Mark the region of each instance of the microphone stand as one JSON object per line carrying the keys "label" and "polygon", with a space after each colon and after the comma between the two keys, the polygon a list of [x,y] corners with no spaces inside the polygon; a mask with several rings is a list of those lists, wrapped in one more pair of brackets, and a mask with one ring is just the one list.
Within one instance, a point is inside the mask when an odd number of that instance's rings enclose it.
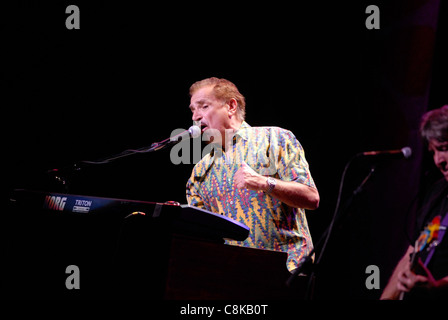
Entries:
{"label": "microphone stand", "polygon": [[[376,167],[374,164],[367,175],[362,181],[358,187],[354,189],[350,196],[345,203],[344,207],[340,211],[339,207],[343,184],[347,170],[353,160],[362,155],[363,154],[357,154],[353,157],[352,157],[345,167],[342,177],[338,197],[336,208],[329,226],[322,235],[317,243],[309,253],[300,260],[298,266],[291,275],[286,282],[287,287],[291,287],[293,284],[295,279],[302,273],[306,274],[311,271],[308,281],[305,296],[305,300],[309,300],[312,299],[312,287],[313,287],[316,270],[321,260],[334,226],[337,223],[341,220],[345,213],[350,207],[355,197],[362,192],[364,186],[374,173]],[[318,247],[323,243],[322,248],[315,264],[312,258],[316,250],[314,249]]]}
{"label": "microphone stand", "polygon": [[160,142],[156,142],[152,143],[150,147],[145,147],[137,149],[128,149],[118,154],[113,155],[106,158],[101,159],[93,161],[81,161],[81,163],[86,164],[105,164],[117,159],[136,154],[147,153],[156,151],[161,150],[173,143],[177,143],[177,140],[171,140],[171,138],[168,138]]}
{"label": "microphone stand", "polygon": [[74,172],[78,172],[87,166],[92,165],[97,165],[106,164],[118,159],[126,157],[131,155],[138,154],[153,152],[161,150],[167,147],[172,144],[177,143],[178,141],[175,137],[171,137],[166,139],[159,142],[154,142],[148,147],[144,147],[137,149],[128,149],[120,153],[109,156],[105,158],[98,159],[93,161],[83,160],[68,166],[58,169],[59,168],[51,169],[46,171],[47,174],[54,174],[54,179],[58,182],[56,183],[62,184],[63,188],[67,192],[69,188],[69,182],[66,176],[68,171]]}

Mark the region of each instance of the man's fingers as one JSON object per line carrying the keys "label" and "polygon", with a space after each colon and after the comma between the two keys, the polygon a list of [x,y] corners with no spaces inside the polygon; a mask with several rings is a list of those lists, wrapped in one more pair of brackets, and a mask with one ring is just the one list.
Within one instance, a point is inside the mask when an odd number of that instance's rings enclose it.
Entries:
{"label": "man's fingers", "polygon": [[398,274],[397,289],[401,291],[407,292],[409,291],[408,284],[409,280],[410,280],[407,276],[405,272],[401,272]]}
{"label": "man's fingers", "polygon": [[397,289],[401,291],[409,292],[410,290],[416,286],[420,286],[424,285],[428,283],[428,278],[424,276],[415,274],[411,271],[400,272],[398,275],[397,288]]}
{"label": "man's fingers", "polygon": [[424,285],[428,283],[428,278],[424,276],[420,275],[416,275],[414,281],[416,285]]}
{"label": "man's fingers", "polygon": [[397,284],[397,288],[399,291],[408,292],[409,292],[409,289],[405,286],[399,282]]}

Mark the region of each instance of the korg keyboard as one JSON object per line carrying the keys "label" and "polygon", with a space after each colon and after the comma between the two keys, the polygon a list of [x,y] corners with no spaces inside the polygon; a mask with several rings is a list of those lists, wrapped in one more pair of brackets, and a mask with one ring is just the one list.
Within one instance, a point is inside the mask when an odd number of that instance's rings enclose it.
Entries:
{"label": "korg keyboard", "polygon": [[91,215],[100,215],[104,217],[108,215],[125,219],[133,215],[143,215],[152,218],[171,222],[172,227],[181,232],[193,233],[197,233],[210,236],[214,238],[231,239],[239,241],[245,240],[249,234],[249,228],[245,225],[228,217],[189,205],[181,205],[173,202],[163,203],[133,200],[89,196],[36,191],[32,191],[23,189],[16,189],[11,196],[10,200],[16,208],[25,208],[29,211],[42,211],[52,214]]}

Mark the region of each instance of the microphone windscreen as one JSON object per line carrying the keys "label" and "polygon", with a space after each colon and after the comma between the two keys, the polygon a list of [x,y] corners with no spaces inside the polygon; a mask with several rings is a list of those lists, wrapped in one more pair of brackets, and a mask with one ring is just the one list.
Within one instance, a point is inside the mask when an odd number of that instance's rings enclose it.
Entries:
{"label": "microphone windscreen", "polygon": [[409,147],[404,147],[403,149],[402,147],[402,152],[403,154],[405,159],[407,159],[411,157],[412,153],[412,149]]}
{"label": "microphone windscreen", "polygon": [[196,138],[200,136],[201,135],[201,131],[200,127],[196,126],[191,126],[189,129],[190,135],[191,133],[192,138]]}

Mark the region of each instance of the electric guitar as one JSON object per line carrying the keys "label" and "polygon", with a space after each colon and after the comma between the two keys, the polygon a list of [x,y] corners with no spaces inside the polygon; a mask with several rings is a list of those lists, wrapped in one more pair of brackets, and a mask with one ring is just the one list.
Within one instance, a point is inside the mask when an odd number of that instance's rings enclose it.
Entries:
{"label": "electric guitar", "polygon": [[[441,215],[434,217],[432,221],[428,223],[416,241],[414,246],[414,250],[410,258],[411,270],[416,273],[418,266],[418,262],[422,253],[423,253],[425,249],[427,250],[431,249],[432,246],[437,245],[438,234],[440,226]],[[405,295],[405,291],[402,291],[399,296],[399,300],[403,300]],[[429,261],[425,261],[425,267]]]}

